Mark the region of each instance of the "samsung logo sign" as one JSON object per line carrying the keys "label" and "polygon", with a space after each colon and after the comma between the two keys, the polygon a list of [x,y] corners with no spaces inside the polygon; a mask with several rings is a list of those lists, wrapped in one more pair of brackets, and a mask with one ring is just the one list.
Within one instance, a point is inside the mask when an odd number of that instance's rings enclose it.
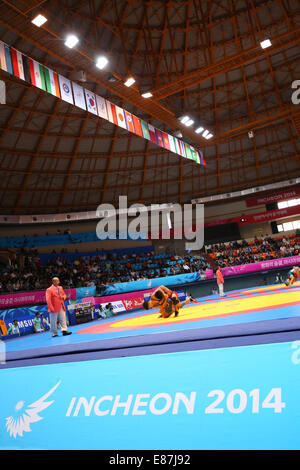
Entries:
{"label": "samsung logo sign", "polygon": [[92,415],[101,416],[121,414],[125,416],[128,415],[147,415],[145,414],[162,415],[168,413],[176,415],[180,412],[184,411],[188,414],[193,414],[195,405],[196,396],[196,392],[191,392],[189,396],[177,391],[173,397],[167,393],[159,393],[152,396],[149,394],[129,394],[125,399],[118,395],[114,396],[110,395],[105,395],[99,398],[92,396],[88,399],[85,397],[73,397],[70,402],[66,415],[70,417],[84,416],[88,417]]}

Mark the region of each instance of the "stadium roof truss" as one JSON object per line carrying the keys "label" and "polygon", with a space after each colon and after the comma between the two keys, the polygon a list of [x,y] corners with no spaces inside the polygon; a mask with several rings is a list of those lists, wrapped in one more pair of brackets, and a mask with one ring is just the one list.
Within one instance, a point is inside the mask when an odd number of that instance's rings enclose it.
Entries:
{"label": "stadium roof truss", "polygon": [[[300,176],[300,105],[292,102],[292,83],[300,78],[300,9],[298,0],[215,0],[211,1],[183,0],[166,1],[156,0],[2,0],[0,4],[0,39],[23,53],[170,134],[180,131],[185,141],[202,150],[207,166],[185,159],[102,119],[56,98],[1,70],[0,79],[6,83],[6,105],[0,105],[0,213],[5,214],[30,214],[93,210],[102,202],[117,203],[119,195],[128,195],[129,203],[187,202],[199,198],[281,181]],[[67,32],[76,32],[80,44],[72,50],[63,45]],[[102,53],[110,60],[104,71],[95,68],[95,57]],[[208,141],[195,131],[196,125],[207,127],[214,134]],[[32,18],[38,13],[44,14],[48,21],[40,28],[32,24]],[[183,113],[193,116],[195,127],[187,127],[178,119]],[[137,80],[130,88],[123,84],[130,75]],[[271,47],[263,49],[259,43],[267,38],[271,40]],[[151,90],[153,97],[146,99],[141,96],[142,90]],[[85,82],[78,80],[80,70],[84,72]]]}

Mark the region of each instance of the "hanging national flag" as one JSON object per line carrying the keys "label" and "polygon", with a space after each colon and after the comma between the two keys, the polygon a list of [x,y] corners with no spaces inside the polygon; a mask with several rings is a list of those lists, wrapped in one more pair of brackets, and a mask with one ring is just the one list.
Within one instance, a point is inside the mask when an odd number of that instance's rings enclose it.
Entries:
{"label": "hanging national flag", "polygon": [[141,126],[141,122],[139,118],[134,115],[132,115],[133,121],[135,132],[135,134],[140,136],[143,137],[142,127]]}
{"label": "hanging national flag", "polygon": [[163,139],[163,137],[161,131],[159,129],[155,128],[155,131],[158,145],[162,147],[163,148],[164,148]]}
{"label": "hanging national flag", "polygon": [[127,128],[130,132],[135,133],[135,131],[133,123],[133,119],[132,114],[125,110],[124,111],[126,122]]}
{"label": "hanging national flag", "polygon": [[36,87],[37,87],[47,92],[45,79],[44,73],[44,69],[42,65],[35,61],[33,61],[34,77],[34,82],[31,77],[32,84],[33,83],[34,83]]}
{"label": "hanging national flag", "polygon": [[200,162],[202,165],[206,166],[206,161],[205,161],[203,153],[199,150],[198,151]]}
{"label": "hanging national flag", "polygon": [[178,143],[179,141],[181,155],[185,158],[186,158],[186,155],[184,143],[180,140],[178,138]]}
{"label": "hanging national flag", "polygon": [[90,91],[85,89],[85,94],[87,106],[87,110],[92,113],[96,115],[98,114],[97,111],[96,98],[94,93]]}
{"label": "hanging national flag", "polygon": [[168,137],[168,134],[162,131],[161,131],[163,139],[164,148],[168,149],[169,151],[170,149],[170,145]]}
{"label": "hanging national flag", "polygon": [[6,86],[4,81],[0,80],[0,104],[6,104]]}
{"label": "hanging national flag", "polygon": [[44,67],[44,74],[45,80],[46,90],[48,93],[52,94],[51,86],[50,77],[49,69],[46,67]]}
{"label": "hanging national flag", "polygon": [[44,67],[44,72],[46,88],[47,92],[59,98],[60,98],[60,94],[58,80],[57,74],[50,69],[46,67]]}
{"label": "hanging national flag", "polygon": [[4,45],[5,55],[7,71],[8,73],[13,74],[13,70],[11,54],[10,48],[6,44]]}
{"label": "hanging national flag", "polygon": [[168,136],[170,146],[170,150],[175,153],[176,153],[176,149],[174,139],[172,135],[167,134]]}
{"label": "hanging national flag", "polygon": [[157,140],[156,136],[155,129],[152,125],[148,124],[148,126],[150,137],[151,142],[155,143],[156,144],[157,144]]}
{"label": "hanging national flag", "polygon": [[108,116],[108,120],[113,123],[117,125],[118,125],[117,117],[116,113],[116,109],[114,104],[108,101],[106,101],[106,104]]}
{"label": "hanging national flag", "polygon": [[22,59],[24,74],[24,78],[26,82],[31,83],[31,78],[29,64],[29,60],[27,56],[23,55],[22,54]]}
{"label": "hanging national flag", "polygon": [[33,60],[34,76],[34,82],[35,86],[41,89],[42,89],[42,84],[40,72],[40,67],[38,62],[34,61]]}
{"label": "hanging national flag", "polygon": [[5,46],[5,54],[6,60],[7,72],[11,74],[13,74],[13,70],[11,54],[10,48],[6,45]]}
{"label": "hanging national flag", "polygon": [[117,106],[116,107],[116,111],[118,123],[119,126],[127,130],[126,122],[125,118],[124,111],[123,109]]}
{"label": "hanging national flag", "polygon": [[192,159],[192,157],[189,145],[185,143],[184,145],[187,158],[190,159]]}
{"label": "hanging national flag", "polygon": [[19,78],[71,104],[74,104],[73,95],[74,92],[75,105],[109,121],[129,131],[154,143],[159,146],[177,154],[201,164],[206,165],[202,152],[171,135],[158,129],[121,108],[77,84],[72,84],[70,80],[47,68],[13,48],[12,49],[0,40],[0,69],[14,75]]}
{"label": "hanging national flag", "polygon": [[108,120],[108,116],[106,106],[106,100],[103,98],[97,95],[96,94],[96,98],[98,114],[100,117]]}
{"label": "hanging national flag", "polygon": [[148,125],[145,121],[141,120],[142,131],[143,133],[144,138],[147,138],[145,139],[150,140],[150,136],[149,132]]}
{"label": "hanging national flag", "polygon": [[70,80],[69,80],[64,77],[60,75],[59,74],[59,79],[60,91],[62,100],[63,100],[71,104],[74,104],[73,100],[71,84]]}
{"label": "hanging national flag", "polygon": [[192,159],[197,163],[199,163],[200,162],[198,153],[191,145],[190,148],[192,156]]}
{"label": "hanging national flag", "polygon": [[61,97],[60,94],[59,82],[57,73],[49,69],[51,87],[52,93],[52,95],[57,96],[55,97],[59,98]]}
{"label": "hanging national flag", "polygon": [[181,152],[179,143],[177,138],[175,136],[174,138],[175,145],[176,151],[176,153],[179,155],[181,155]]}
{"label": "hanging national flag", "polygon": [[5,47],[4,43],[0,41],[0,69],[6,71],[7,73],[7,66],[5,52]]}
{"label": "hanging national flag", "polygon": [[28,61],[30,73],[31,84],[35,86],[37,86],[36,83],[35,75],[34,62],[36,61],[32,60],[34,59],[28,58]]}
{"label": "hanging national flag", "polygon": [[79,85],[73,82],[72,83],[73,92],[74,100],[74,105],[84,110],[87,110],[84,94],[84,88]]}
{"label": "hanging national flag", "polygon": [[11,49],[12,63],[13,67],[13,71],[14,75],[23,80],[25,79],[24,74],[22,58],[22,54],[18,51],[12,48]]}

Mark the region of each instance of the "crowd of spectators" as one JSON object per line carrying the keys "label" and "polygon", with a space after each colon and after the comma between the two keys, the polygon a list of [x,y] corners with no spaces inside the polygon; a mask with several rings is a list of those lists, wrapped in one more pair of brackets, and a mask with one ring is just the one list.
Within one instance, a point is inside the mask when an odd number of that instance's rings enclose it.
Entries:
{"label": "crowd of spectators", "polygon": [[258,238],[256,237],[251,241],[241,240],[240,242],[235,241],[224,244],[222,243],[206,247],[206,252],[214,259],[215,263],[222,268],[232,266],[246,264],[287,257],[295,256],[299,254],[300,246],[300,237],[273,237],[265,235],[267,236]]}
{"label": "crowd of spectators", "polygon": [[[92,256],[78,256],[73,262],[64,255],[65,251],[60,254],[53,254],[46,264],[42,265],[38,252],[35,248],[19,250],[10,264],[3,267],[0,271],[0,293],[11,293],[15,292],[41,290],[46,289],[51,284],[51,280],[54,275],[59,277],[62,285],[67,288],[96,286],[99,293],[106,285],[121,282],[127,282],[192,272],[200,272],[204,277],[206,270],[211,268],[214,264],[224,267],[299,255],[300,239],[296,237],[266,237],[256,238],[252,241],[243,240],[206,246],[201,253],[179,256],[170,253],[156,254],[152,251],[140,253],[120,254],[116,252],[110,253],[100,252]],[[214,260],[210,265],[208,255]]]}
{"label": "crowd of spectators", "polygon": [[29,250],[25,253],[23,248],[22,255],[18,254],[12,264],[4,267],[0,275],[0,293],[36,290],[43,290],[50,286],[53,275],[59,277],[61,284],[66,288],[85,287],[96,286],[99,291],[109,284],[120,282],[126,282],[192,272],[204,272],[209,267],[203,258],[190,256],[182,257],[171,254],[157,255],[152,251],[140,254],[136,253],[128,254],[107,253],[107,254],[100,253],[93,256],[80,256],[72,262],[66,257],[58,254],[51,257],[46,264],[42,266],[37,250]]}

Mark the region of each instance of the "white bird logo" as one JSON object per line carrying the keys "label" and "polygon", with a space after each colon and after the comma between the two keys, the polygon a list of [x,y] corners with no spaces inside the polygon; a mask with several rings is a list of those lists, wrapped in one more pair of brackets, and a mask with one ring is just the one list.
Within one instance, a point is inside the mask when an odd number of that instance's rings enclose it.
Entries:
{"label": "white bird logo", "polygon": [[[33,403],[28,406],[19,416],[11,416],[6,419],[6,424],[7,432],[16,439],[17,434],[23,438],[23,432],[31,432],[30,424],[44,419],[38,414],[45,409],[53,403],[53,401],[45,401],[55,390],[61,382],[60,380],[52,389],[39,399]],[[24,405],[24,401],[21,401],[16,404],[15,409],[18,412],[23,409]]]}

